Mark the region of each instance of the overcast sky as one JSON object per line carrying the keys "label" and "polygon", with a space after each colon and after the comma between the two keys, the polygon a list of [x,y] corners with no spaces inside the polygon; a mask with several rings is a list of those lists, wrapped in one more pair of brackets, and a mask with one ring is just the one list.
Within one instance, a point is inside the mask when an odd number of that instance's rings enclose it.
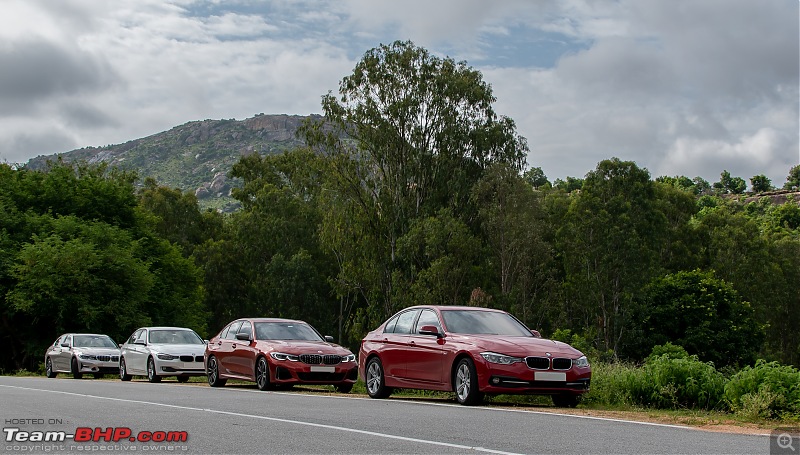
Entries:
{"label": "overcast sky", "polygon": [[334,90],[368,49],[397,40],[410,40],[437,55],[462,60],[481,71],[496,95],[495,112],[512,118],[531,148],[527,165],[541,167],[549,179],[583,176],[605,158],[618,157],[648,169],[653,177],[664,175],[700,176],[713,183],[724,169],[744,179],[763,173],[782,187],[791,166],[800,163],[799,16],[798,0],[539,0],[412,0],[262,1],[250,0],[172,1],[140,0],[3,0],[0,4],[0,162],[21,163],[34,156],[117,143],[154,134],[193,120],[247,118],[257,114],[319,114],[321,96]]}

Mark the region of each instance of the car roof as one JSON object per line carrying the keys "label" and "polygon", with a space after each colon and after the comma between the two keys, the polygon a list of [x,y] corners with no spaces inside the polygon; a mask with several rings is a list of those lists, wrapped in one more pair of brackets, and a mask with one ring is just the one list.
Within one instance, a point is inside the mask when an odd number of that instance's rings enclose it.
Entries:
{"label": "car roof", "polygon": [[257,317],[253,318],[249,318],[245,317],[246,318],[240,318],[231,322],[235,322],[241,320],[249,320],[255,322],[281,322],[302,323],[308,323],[305,321],[293,319],[279,318]]}
{"label": "car roof", "polygon": [[151,327],[141,327],[137,330],[145,329],[152,330],[178,330],[193,331],[195,330],[189,328],[183,327],[158,326],[153,326]]}
{"label": "car roof", "polygon": [[68,335],[76,336],[74,335],[83,336],[103,336],[111,338],[109,336],[105,334],[95,333],[80,333],[68,332],[70,333],[65,333],[60,336],[70,336]]}
{"label": "car roof", "polygon": [[410,309],[425,309],[423,308],[437,309],[441,311],[454,310],[463,310],[482,311],[501,312],[505,312],[502,310],[482,307],[449,305],[419,305],[406,308],[403,310]]}

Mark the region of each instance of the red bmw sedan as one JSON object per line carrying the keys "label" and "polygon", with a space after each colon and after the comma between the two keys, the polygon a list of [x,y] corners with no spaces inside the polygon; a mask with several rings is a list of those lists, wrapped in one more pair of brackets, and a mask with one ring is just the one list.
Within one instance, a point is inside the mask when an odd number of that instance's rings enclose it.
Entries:
{"label": "red bmw sedan", "polygon": [[304,321],[272,318],[249,318],[234,320],[207,344],[204,357],[208,382],[211,387],[224,386],[228,379],[238,379],[255,382],[261,391],[276,388],[287,389],[296,384],[321,384],[334,385],[338,392],[349,393],[357,379],[357,366],[354,353],[333,343],[333,337],[324,336]]}
{"label": "red bmw sedan", "polygon": [[397,388],[421,389],[454,392],[459,404],[472,405],[482,402],[484,394],[534,394],[551,395],[555,406],[573,407],[578,404],[580,396],[589,390],[591,371],[587,358],[579,351],[564,343],[542,338],[509,313],[494,309],[453,306],[417,306],[403,309],[362,339],[359,355],[359,373],[365,382],[368,394],[373,398],[386,398]]}

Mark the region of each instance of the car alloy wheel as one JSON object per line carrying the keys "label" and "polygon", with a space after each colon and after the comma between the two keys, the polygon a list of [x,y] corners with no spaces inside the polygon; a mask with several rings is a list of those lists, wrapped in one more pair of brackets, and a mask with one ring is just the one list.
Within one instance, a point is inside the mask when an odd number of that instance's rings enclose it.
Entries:
{"label": "car alloy wheel", "polygon": [[126,365],[124,358],[123,357],[120,361],[119,373],[121,381],[129,381],[133,378],[132,377],[131,375],[127,374]]}
{"label": "car alloy wheel", "polygon": [[368,395],[372,398],[387,398],[391,393],[392,389],[385,386],[384,373],[381,361],[376,357],[374,357],[368,361],[365,376]]}
{"label": "car alloy wheel", "polygon": [[256,382],[259,389],[263,391],[269,389],[270,385],[269,374],[269,370],[267,362],[265,357],[259,357],[256,368]]}
{"label": "car alloy wheel", "polygon": [[219,374],[218,365],[216,357],[210,356],[207,362],[207,381],[211,387],[220,387],[225,385],[226,381],[225,379],[220,379]]}
{"label": "car alloy wheel", "polygon": [[472,405],[480,403],[482,400],[483,394],[478,391],[477,376],[473,361],[469,358],[464,357],[459,361],[454,377],[454,390],[456,394],[457,401],[464,405]]}
{"label": "car alloy wheel", "polygon": [[156,383],[160,382],[161,378],[157,373],[153,357],[148,358],[147,369],[148,381],[152,383]]}
{"label": "car alloy wheel", "polygon": [[79,363],[78,363],[77,359],[73,357],[71,363],[71,371],[74,379],[81,379],[83,375],[80,371]]}
{"label": "car alloy wheel", "polygon": [[49,378],[55,378],[58,374],[53,372],[52,363],[51,359],[48,357],[46,360],[46,376]]}

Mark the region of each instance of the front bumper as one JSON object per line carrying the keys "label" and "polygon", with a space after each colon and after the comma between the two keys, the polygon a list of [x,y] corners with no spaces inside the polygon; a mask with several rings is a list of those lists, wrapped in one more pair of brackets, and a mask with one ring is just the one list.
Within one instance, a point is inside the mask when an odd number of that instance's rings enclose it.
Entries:
{"label": "front bumper", "polygon": [[[480,362],[478,369],[478,375],[479,387],[482,392],[497,394],[505,393],[512,394],[561,394],[565,393],[582,394],[589,391],[591,380],[591,367],[573,367],[568,370],[536,370],[529,368],[523,363],[508,365],[500,365],[487,362]],[[536,380],[536,372],[563,373],[565,380]]]}
{"label": "front bumper", "polygon": [[205,372],[203,355],[199,355],[195,356],[180,356],[183,357],[189,357],[185,360],[178,359],[174,360],[166,360],[160,359],[154,360],[158,376],[175,376],[179,375],[184,376],[202,376],[206,375],[206,370]]}
{"label": "front bumper", "polygon": [[273,382],[276,384],[332,384],[355,383],[358,378],[358,365],[354,362],[327,367],[311,365],[295,362],[282,362],[274,366],[274,377]]}

